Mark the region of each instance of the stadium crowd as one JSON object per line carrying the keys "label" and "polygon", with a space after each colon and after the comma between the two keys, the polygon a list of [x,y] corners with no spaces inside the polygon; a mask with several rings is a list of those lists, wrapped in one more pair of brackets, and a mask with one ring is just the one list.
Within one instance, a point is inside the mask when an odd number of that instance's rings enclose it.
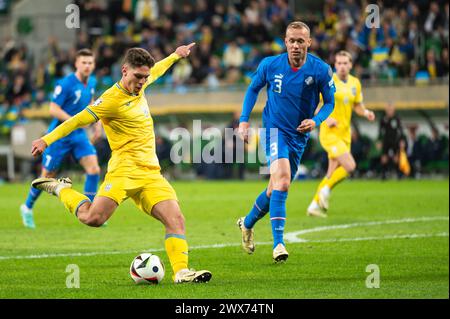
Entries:
{"label": "stadium crowd", "polygon": [[428,81],[443,77],[448,77],[449,63],[448,49],[449,5],[447,1],[399,0],[377,1],[380,15],[380,28],[369,28],[366,24],[368,2],[355,0],[325,0],[322,11],[306,10],[299,15],[294,13],[286,0],[213,1],[209,0],[186,1],[156,0],[76,0],[80,8],[81,23],[76,42],[70,50],[61,49],[58,38],[49,37],[43,63],[36,60],[26,46],[17,39],[1,39],[0,86],[0,135],[7,135],[15,123],[21,119],[23,109],[48,103],[55,81],[73,71],[72,63],[75,52],[79,49],[87,47],[93,48],[97,57],[96,74],[99,92],[112,85],[120,76],[120,58],[128,47],[139,46],[148,49],[158,61],[168,55],[178,45],[193,42],[197,43],[196,50],[189,60],[183,60],[156,83],[170,90],[182,92],[190,89],[191,85],[203,85],[210,89],[231,85],[248,83],[251,75],[264,57],[284,51],[283,35],[286,25],[295,18],[300,18],[310,26],[313,42],[310,52],[319,56],[332,65],[335,53],[343,48],[353,54],[354,74],[366,83],[371,80],[394,80],[398,78],[410,79],[411,83]]}

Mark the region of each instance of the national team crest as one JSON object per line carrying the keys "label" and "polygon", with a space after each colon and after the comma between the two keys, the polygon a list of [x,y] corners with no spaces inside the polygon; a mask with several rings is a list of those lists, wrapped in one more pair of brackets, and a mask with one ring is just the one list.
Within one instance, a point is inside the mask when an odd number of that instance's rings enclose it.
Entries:
{"label": "national team crest", "polygon": [[102,99],[101,100],[100,98],[96,100],[93,104],[94,107],[99,105],[103,102]]}

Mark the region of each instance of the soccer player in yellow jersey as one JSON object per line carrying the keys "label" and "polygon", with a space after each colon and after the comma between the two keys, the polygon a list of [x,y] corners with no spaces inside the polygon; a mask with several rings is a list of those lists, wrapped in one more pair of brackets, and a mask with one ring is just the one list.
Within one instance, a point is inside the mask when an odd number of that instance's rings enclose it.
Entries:
{"label": "soccer player in yellow jersey", "polygon": [[105,179],[92,203],[87,197],[71,188],[72,184],[69,178],[56,179],[50,178],[40,178],[33,181],[32,186],[59,197],[69,211],[75,215],[82,223],[94,227],[101,226],[124,200],[130,197],[141,210],[162,222],[166,229],[165,246],[174,274],[173,278],[175,283],[188,282],[208,282],[212,275],[208,270],[194,271],[188,269],[188,247],[185,236],[185,226],[184,217],[180,209],[175,191],[161,174],[158,159],[156,155],[153,122],[144,92],[148,86],[162,75],[177,61],[188,56],[194,43],[178,47],[174,53],[156,64],[149,52],[140,48],[132,48],[127,51],[123,61],[121,80],[110,88],[96,101],[84,110],[60,125],[50,133],[32,143],[32,154],[36,156],[42,154],[46,147],[78,128],[101,120],[112,150],[112,154]]}
{"label": "soccer player in yellow jersey", "polygon": [[351,141],[351,118],[353,109],[360,116],[364,117],[371,121],[375,121],[375,116],[373,112],[364,107],[360,81],[355,77],[349,74],[352,68],[352,57],[350,53],[346,51],[339,51],[335,57],[335,65],[336,73],[332,76],[336,87],[335,98],[335,106],[334,110],[328,118],[320,126],[319,138],[322,146],[328,154],[328,169],[327,174],[321,182],[312,201],[307,210],[307,216],[326,217],[326,212],[329,206],[329,199],[331,191],[336,185],[354,171],[356,167],[355,161],[350,151]]}

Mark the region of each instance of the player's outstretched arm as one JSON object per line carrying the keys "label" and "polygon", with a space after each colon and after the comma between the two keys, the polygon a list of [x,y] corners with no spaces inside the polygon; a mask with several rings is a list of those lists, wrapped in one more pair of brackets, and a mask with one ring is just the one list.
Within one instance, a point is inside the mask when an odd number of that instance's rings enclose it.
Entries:
{"label": "player's outstretched arm", "polygon": [[191,49],[196,43],[191,43],[191,44],[178,47],[173,53],[164,59],[158,62],[151,68],[150,73],[149,79],[147,80],[146,87],[155,81],[160,77],[176,62],[180,59],[188,57],[190,55]]}
{"label": "player's outstretched arm", "polygon": [[86,109],[61,124],[51,132],[43,137],[37,140],[33,141],[32,146],[31,152],[33,156],[37,156],[42,154],[46,147],[47,147],[56,141],[66,136],[76,129],[86,126],[92,123],[97,122],[93,115]]}

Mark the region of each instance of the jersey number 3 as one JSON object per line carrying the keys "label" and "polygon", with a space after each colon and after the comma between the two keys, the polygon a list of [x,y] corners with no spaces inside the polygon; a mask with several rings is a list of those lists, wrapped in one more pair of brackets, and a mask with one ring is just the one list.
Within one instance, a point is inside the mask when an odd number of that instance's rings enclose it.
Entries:
{"label": "jersey number 3", "polygon": [[275,85],[274,92],[277,93],[281,93],[282,87],[282,76],[278,75],[276,75],[274,81]]}

